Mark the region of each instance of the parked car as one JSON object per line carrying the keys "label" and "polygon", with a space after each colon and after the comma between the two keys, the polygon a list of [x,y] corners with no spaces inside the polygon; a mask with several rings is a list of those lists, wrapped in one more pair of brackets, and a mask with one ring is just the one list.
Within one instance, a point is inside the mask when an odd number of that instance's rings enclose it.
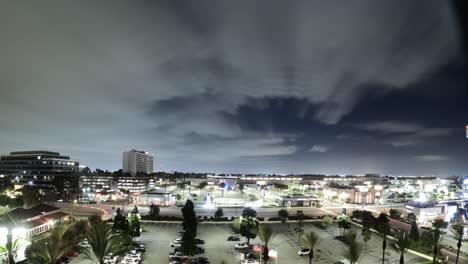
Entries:
{"label": "parked car", "polygon": [[169,254],[169,258],[187,258],[189,257],[185,255],[178,251],[176,252],[172,252],[174,253]]}
{"label": "parked car", "polygon": [[260,263],[256,260],[252,259],[246,259],[248,260],[243,260],[239,263],[244,264],[258,264]]}
{"label": "parked car", "polygon": [[195,239],[195,243],[198,244],[205,244],[205,241],[201,239],[197,239],[199,238]]}
{"label": "parked car", "polygon": [[198,255],[199,254],[203,254],[205,253],[205,249],[200,247],[196,247],[194,251],[194,254]]}
{"label": "parked car", "polygon": [[191,264],[208,264],[210,263],[208,259],[205,257],[198,257],[200,258],[196,258],[191,261]]}
{"label": "parked car", "polygon": [[305,256],[310,254],[310,249],[305,248],[300,250],[296,253],[300,256]]}
{"label": "parked car", "polygon": [[181,247],[181,241],[179,241],[175,240],[171,242],[170,245],[172,247]]}
{"label": "parked car", "polygon": [[77,257],[79,254],[79,252],[75,251],[71,250],[73,251],[68,251],[66,254],[66,256],[71,257]]}
{"label": "parked car", "polygon": [[240,241],[240,238],[238,237],[233,236],[229,236],[227,239],[227,241]]}
{"label": "parked car", "polygon": [[249,247],[249,245],[245,243],[239,243],[235,245],[234,248],[239,250],[240,249],[248,249]]}

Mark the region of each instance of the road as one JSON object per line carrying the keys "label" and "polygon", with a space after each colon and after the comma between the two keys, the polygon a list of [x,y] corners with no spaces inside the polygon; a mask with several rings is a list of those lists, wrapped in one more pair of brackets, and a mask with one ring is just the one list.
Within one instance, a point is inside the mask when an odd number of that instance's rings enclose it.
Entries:
{"label": "road", "polygon": [[[385,209],[401,207],[401,205],[368,205],[364,206],[347,204],[348,205],[336,204],[326,204],[323,208],[311,207],[304,207],[282,208],[281,209],[286,209],[290,215],[295,215],[298,210],[302,210],[305,215],[312,216],[334,215],[338,215],[342,213],[343,208],[346,208],[348,214],[354,210],[369,210],[378,213]],[[96,214],[102,215],[104,219],[110,218],[113,214],[113,208],[122,207],[118,205],[104,204],[75,205],[71,203],[55,203],[54,205],[65,210],[63,211],[72,212],[76,216],[85,217]],[[260,207],[255,209],[259,217],[269,218],[278,216],[278,212],[280,208],[274,207]],[[181,207],[171,206],[173,207],[160,207],[160,215],[165,216],[181,216]],[[242,213],[243,207],[223,207],[224,217],[237,217]],[[196,211],[197,215],[202,216],[213,216],[217,208],[208,208],[197,206]],[[138,209],[141,214],[144,215],[149,213],[149,208],[145,206],[139,206]],[[128,212],[133,209],[133,205],[126,205],[124,211],[124,212]]]}

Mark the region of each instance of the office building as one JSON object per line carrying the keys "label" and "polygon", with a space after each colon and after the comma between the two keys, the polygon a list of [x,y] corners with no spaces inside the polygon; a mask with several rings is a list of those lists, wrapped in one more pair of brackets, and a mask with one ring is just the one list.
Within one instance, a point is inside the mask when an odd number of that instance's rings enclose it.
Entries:
{"label": "office building", "polygon": [[77,160],[73,160],[68,156],[62,155],[58,152],[39,150],[33,150],[31,151],[20,151],[12,152],[8,155],[4,155],[0,156],[0,175],[15,177],[15,182],[19,183],[24,182],[31,185],[35,184],[36,180],[44,180],[51,183],[54,188],[53,192],[63,198],[68,200],[73,198],[73,195],[78,192],[79,172],[79,163]]}
{"label": "office building", "polygon": [[12,175],[16,174],[42,176],[40,175],[48,176],[70,174],[75,173],[79,171],[79,162],[75,160],[71,160],[69,156],[64,156],[57,152],[38,150],[32,151],[20,151],[12,152],[8,155],[0,155],[0,174]]}
{"label": "office building", "polygon": [[80,176],[80,187],[88,192],[114,191],[127,190],[132,193],[138,193],[149,190],[153,189],[155,186],[155,182],[153,178],[137,177],[128,177],[124,176],[120,177],[104,176]]}
{"label": "office building", "polygon": [[128,173],[134,176],[140,173],[144,173],[148,174],[153,172],[153,156],[149,155],[148,151],[128,150],[123,152],[123,165],[122,167],[123,173]]}

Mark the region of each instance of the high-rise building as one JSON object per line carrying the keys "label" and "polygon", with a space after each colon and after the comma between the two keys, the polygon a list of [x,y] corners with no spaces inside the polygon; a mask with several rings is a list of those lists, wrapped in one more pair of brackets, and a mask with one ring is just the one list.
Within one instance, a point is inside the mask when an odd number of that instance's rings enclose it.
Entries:
{"label": "high-rise building", "polygon": [[128,173],[133,176],[139,173],[144,173],[148,174],[153,172],[153,156],[149,155],[148,151],[129,150],[123,152],[123,162],[122,169],[123,173]]}

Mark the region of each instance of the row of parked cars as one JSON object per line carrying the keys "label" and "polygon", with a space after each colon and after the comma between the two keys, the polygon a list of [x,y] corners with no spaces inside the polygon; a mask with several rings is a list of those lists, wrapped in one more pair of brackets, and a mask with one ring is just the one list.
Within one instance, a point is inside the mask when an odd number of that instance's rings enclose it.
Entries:
{"label": "row of parked cars", "polygon": [[[122,257],[113,254],[109,254],[104,257],[104,264],[141,264],[143,259],[143,255],[146,250],[144,244],[134,243],[133,242],[132,249],[128,252]],[[69,257],[75,257],[79,255],[82,249],[90,248],[92,246],[86,238],[83,241],[79,242],[77,246],[72,250],[66,253],[66,255],[61,259],[61,263],[64,264],[69,263],[70,261]]]}
{"label": "row of parked cars", "polygon": [[[183,232],[179,232],[174,240],[170,242],[170,245],[172,249],[173,247],[173,252],[169,254],[169,264],[188,264],[189,258],[181,252],[182,240]],[[205,254],[205,250],[204,248],[199,245],[201,245],[205,244],[205,241],[201,239],[196,239],[195,242],[198,245],[195,249],[195,255]],[[209,260],[205,257],[198,257],[190,260],[190,264],[210,264]]]}

